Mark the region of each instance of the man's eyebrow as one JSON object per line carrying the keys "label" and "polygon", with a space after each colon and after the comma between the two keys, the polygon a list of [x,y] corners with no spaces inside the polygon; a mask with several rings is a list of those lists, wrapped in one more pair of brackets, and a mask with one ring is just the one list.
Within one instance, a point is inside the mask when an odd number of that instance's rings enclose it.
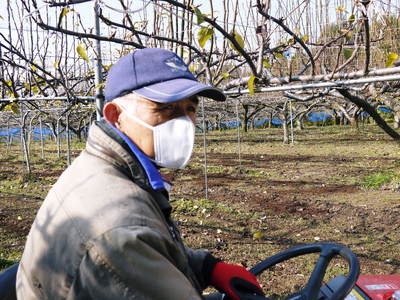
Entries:
{"label": "man's eyebrow", "polygon": [[[172,105],[170,104],[175,102],[172,102],[162,103],[156,102],[152,102],[157,106],[155,107],[160,108],[167,107],[165,106]],[[200,104],[199,103],[199,100],[197,96],[193,96],[189,98],[189,101],[196,105]]]}

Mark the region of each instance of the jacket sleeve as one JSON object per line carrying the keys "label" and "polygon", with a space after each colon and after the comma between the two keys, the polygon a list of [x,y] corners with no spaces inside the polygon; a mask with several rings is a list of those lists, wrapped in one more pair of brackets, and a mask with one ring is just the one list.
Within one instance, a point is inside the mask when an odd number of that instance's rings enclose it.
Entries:
{"label": "jacket sleeve", "polygon": [[189,299],[198,300],[202,299],[199,293],[185,275],[178,269],[177,265],[183,264],[179,251],[171,240],[161,233],[146,227],[132,226],[128,228],[117,228],[104,234],[92,242],[79,268],[79,272],[73,283],[68,299],[168,299]]}
{"label": "jacket sleeve", "polygon": [[194,250],[188,247],[185,247],[189,261],[190,266],[194,272],[200,284],[202,289],[206,288],[210,285],[211,273],[216,263],[220,261],[220,260],[214,257],[210,252],[203,250]]}

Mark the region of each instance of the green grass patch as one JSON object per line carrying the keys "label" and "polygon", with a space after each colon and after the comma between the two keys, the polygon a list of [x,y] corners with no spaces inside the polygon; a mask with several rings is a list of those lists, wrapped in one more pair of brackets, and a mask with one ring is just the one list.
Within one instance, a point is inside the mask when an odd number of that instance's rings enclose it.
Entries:
{"label": "green grass patch", "polygon": [[361,186],[367,188],[376,189],[380,188],[385,185],[387,185],[391,183],[395,176],[394,174],[390,173],[376,173],[365,176],[362,180],[361,185]]}
{"label": "green grass patch", "polygon": [[238,217],[252,218],[257,214],[253,212],[250,213],[238,207],[237,203],[232,203],[229,205],[221,202],[217,202],[211,199],[200,198],[198,199],[183,199],[185,198],[175,199],[171,198],[171,203],[173,207],[175,216],[178,216],[182,214],[188,214],[193,216],[206,217],[211,213],[214,213],[218,211],[225,214]]}
{"label": "green grass patch", "polygon": [[217,207],[217,203],[209,199],[203,199],[184,199],[172,200],[175,213],[185,212],[186,213],[190,213],[207,210],[208,209],[214,209]]}

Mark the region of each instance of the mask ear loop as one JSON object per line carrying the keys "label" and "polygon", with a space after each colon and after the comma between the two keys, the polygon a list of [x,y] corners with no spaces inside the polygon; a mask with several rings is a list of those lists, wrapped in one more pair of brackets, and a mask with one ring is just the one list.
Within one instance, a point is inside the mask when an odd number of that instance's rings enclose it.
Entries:
{"label": "mask ear loop", "polygon": [[[142,120],[135,116],[129,114],[128,109],[122,105],[118,105],[126,112],[127,117],[133,120],[147,128],[148,128],[154,131],[154,127],[148,124]],[[157,164],[156,160],[150,157],[148,157],[153,163]],[[153,150],[156,152],[156,149]],[[154,141],[154,145],[155,147],[155,143]]]}
{"label": "mask ear loop", "polygon": [[129,114],[127,109],[124,106],[120,105],[126,113],[126,114],[128,117],[128,118],[132,119],[138,123],[149,129],[153,130],[154,132],[154,126],[152,126],[148,124],[142,120],[135,116]]}

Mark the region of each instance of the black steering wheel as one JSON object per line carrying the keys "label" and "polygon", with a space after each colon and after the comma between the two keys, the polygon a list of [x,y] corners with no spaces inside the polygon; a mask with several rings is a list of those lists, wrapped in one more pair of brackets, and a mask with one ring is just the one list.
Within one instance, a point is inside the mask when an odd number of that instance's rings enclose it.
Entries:
{"label": "black steering wheel", "polygon": [[[343,299],[349,293],[356,283],[359,273],[359,262],[356,256],[351,250],[344,246],[333,243],[316,243],[297,247],[283,251],[259,263],[250,269],[250,272],[256,275],[260,274],[267,269],[277,264],[295,257],[313,253],[320,253],[320,256],[304,289],[291,295],[286,298],[288,300],[320,300],[319,296],[325,274],[328,266],[330,262],[335,256],[339,256],[346,260],[349,266],[349,271],[342,282],[328,298],[321,298],[325,300],[338,300]],[[264,300],[269,299],[262,296],[250,295],[244,295],[240,300]],[[224,299],[224,294],[214,294],[204,299],[211,300]]]}

